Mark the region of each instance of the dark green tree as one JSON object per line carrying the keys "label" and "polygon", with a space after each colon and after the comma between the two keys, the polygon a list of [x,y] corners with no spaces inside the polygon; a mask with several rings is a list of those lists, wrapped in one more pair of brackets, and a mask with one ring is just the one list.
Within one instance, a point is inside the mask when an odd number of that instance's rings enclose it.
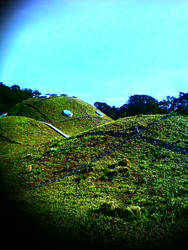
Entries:
{"label": "dark green tree", "polygon": [[186,93],[180,92],[179,94],[179,98],[176,98],[174,102],[174,110],[179,114],[183,114],[188,115],[188,93]]}
{"label": "dark green tree", "polygon": [[19,85],[14,85],[10,87],[7,86],[0,82],[0,114],[2,113],[9,112],[10,109],[15,105],[20,102],[21,102],[26,99],[31,98],[31,97],[40,95],[40,92],[37,90],[32,91],[32,90],[27,88],[23,89],[20,88]]}
{"label": "dark green tree", "polygon": [[122,105],[119,109],[119,116],[121,117],[125,117],[127,114],[127,104]]}
{"label": "dark green tree", "polygon": [[119,109],[114,106],[112,107],[109,105],[103,102],[96,102],[95,101],[94,106],[107,115],[113,119],[118,119],[120,117],[119,114]]}
{"label": "dark green tree", "polygon": [[127,115],[131,115],[146,114],[155,114],[159,112],[158,101],[154,98],[150,96],[146,95],[134,95],[129,97],[128,103],[126,107],[126,111]]}
{"label": "dark green tree", "polygon": [[159,103],[159,113],[168,113],[173,111],[179,114],[183,114],[187,115],[188,113],[188,93],[185,93],[181,92],[180,91],[178,99],[172,96],[168,96],[165,98],[167,99],[160,102]]}

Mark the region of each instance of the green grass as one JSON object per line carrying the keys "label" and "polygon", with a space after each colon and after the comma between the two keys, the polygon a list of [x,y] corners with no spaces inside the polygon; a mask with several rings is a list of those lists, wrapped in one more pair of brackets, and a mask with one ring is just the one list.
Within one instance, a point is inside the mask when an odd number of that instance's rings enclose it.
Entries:
{"label": "green grass", "polygon": [[8,117],[1,118],[0,121],[0,132],[1,136],[4,136],[5,140],[7,139],[11,140],[16,143],[25,144],[30,144],[43,143],[50,138],[57,137],[60,135],[59,134],[47,126],[31,118],[24,117],[20,116],[6,116]]}
{"label": "green grass", "polygon": [[17,178],[16,171],[13,166],[18,166],[18,170],[20,166],[20,158],[24,157],[28,157],[35,153],[35,159],[37,154],[39,154],[40,148],[42,149],[45,143],[49,142],[55,138],[61,137],[59,134],[47,126],[31,118],[19,116],[8,116],[0,119],[0,154],[1,172],[6,172],[10,179],[7,177],[5,181],[14,187],[14,183]]}
{"label": "green grass", "polygon": [[11,159],[17,159],[20,152],[27,152],[38,150],[37,148],[43,145],[53,139],[61,136],[56,132],[47,126],[31,118],[24,117],[20,116],[9,116],[0,119],[0,149],[1,147],[0,156],[3,157],[7,157]]}
{"label": "green grass", "polygon": [[[96,109],[92,106],[78,99],[73,98],[69,97],[53,97],[48,99],[38,98],[31,98],[24,101],[18,104],[14,107],[10,113],[10,115],[16,115],[29,117],[38,120],[47,122],[52,123],[58,128],[69,135],[75,135],[86,130],[111,121],[113,120],[104,114],[103,113],[104,117],[99,117],[95,112]],[[61,114],[64,109],[70,109],[73,113],[73,119],[66,117]],[[89,117],[86,116],[89,115]]]}
{"label": "green grass", "polygon": [[[165,120],[161,120],[148,129],[143,131],[142,136],[130,139],[129,135],[135,132],[135,125],[140,129],[146,128],[151,122],[163,116],[159,115],[146,115],[123,118],[84,132],[79,135],[64,139],[60,136],[39,145],[36,141],[36,149],[29,147],[20,154],[15,153],[14,164],[11,160],[12,154],[1,157],[1,162],[6,159],[9,169],[3,168],[3,181],[9,189],[17,204],[22,204],[20,210],[35,218],[37,225],[45,225],[46,230],[53,236],[54,242],[61,239],[63,232],[70,239],[74,239],[79,244],[87,242],[87,247],[94,246],[117,249],[126,248],[151,248],[176,245],[178,236],[188,233],[187,171],[188,155],[168,149],[159,144],[154,144],[147,142],[142,138],[156,139],[164,143],[169,143],[174,146],[186,148],[188,139],[187,128],[188,117],[178,116],[171,117]],[[81,171],[58,182],[38,188],[33,188],[38,184],[59,178],[82,164],[87,164]],[[90,162],[105,151],[122,142],[127,139],[120,148],[98,161]],[[17,150],[23,148],[22,144],[17,146]],[[11,142],[5,142],[11,147]]]}

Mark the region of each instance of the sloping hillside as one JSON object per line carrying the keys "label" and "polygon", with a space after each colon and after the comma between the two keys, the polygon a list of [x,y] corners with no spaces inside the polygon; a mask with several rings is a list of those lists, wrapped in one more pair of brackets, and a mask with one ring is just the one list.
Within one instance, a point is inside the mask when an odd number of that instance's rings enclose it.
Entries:
{"label": "sloping hillside", "polygon": [[40,144],[46,142],[50,138],[58,137],[60,135],[45,125],[31,118],[19,116],[6,116],[8,117],[1,118],[0,121],[0,144],[2,141],[7,142],[23,145],[31,145],[35,144],[40,143]]}
{"label": "sloping hillside", "polygon": [[45,143],[27,157],[23,154],[16,163],[4,172],[4,179],[8,180],[8,175],[14,174],[14,183],[9,184],[15,187],[14,196],[15,204],[22,212],[27,213],[33,218],[37,227],[43,228],[50,236],[52,245],[56,243],[71,245],[74,241],[80,247],[103,247],[103,249],[141,249],[168,248],[177,245],[180,250],[188,230],[187,187],[188,153],[187,143],[188,139],[188,118],[181,116],[146,115],[120,119],[70,138],[63,139],[59,137]]}
{"label": "sloping hillside", "polygon": [[7,116],[9,117],[4,117],[0,119],[0,153],[1,169],[4,165],[11,166],[15,164],[19,161],[19,157],[22,157],[22,155],[26,155],[32,152],[38,152],[38,148],[42,146],[49,141],[55,138],[60,136],[59,134],[47,126],[31,118],[19,116]]}
{"label": "sloping hillside", "polygon": [[[76,98],[69,97],[65,96],[60,97],[42,98],[31,98],[26,100],[21,103],[17,104],[10,113],[12,115],[16,115],[30,117],[37,120],[46,122],[52,124],[56,127],[64,132],[69,135],[75,135],[81,132],[92,128],[110,121],[112,121],[112,119],[103,114],[103,117],[101,117],[95,112],[96,110],[94,107]],[[63,110],[69,110],[73,113],[73,117],[69,117],[62,115]]]}

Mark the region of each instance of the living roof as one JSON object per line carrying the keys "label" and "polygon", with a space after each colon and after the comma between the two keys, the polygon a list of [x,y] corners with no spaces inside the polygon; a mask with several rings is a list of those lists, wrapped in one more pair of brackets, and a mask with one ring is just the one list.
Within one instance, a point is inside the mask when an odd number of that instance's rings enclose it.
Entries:
{"label": "living roof", "polygon": [[[73,135],[79,134],[79,133],[105,123],[112,121],[113,120],[104,114],[103,113],[103,117],[99,117],[95,112],[96,109],[92,106],[78,99],[73,98],[65,96],[59,97],[54,97],[46,99],[38,98],[30,98],[18,104],[11,110],[10,115],[24,116],[49,123],[50,123],[70,136]],[[62,116],[62,110],[65,109],[71,110],[74,114],[74,116],[70,118],[71,117]]]}
{"label": "living roof", "polygon": [[[108,249],[112,247],[119,249],[126,247],[132,249],[137,247],[148,248],[153,248],[177,243],[179,239],[188,232],[187,199],[187,164],[188,160],[187,151],[187,117],[179,116],[167,117],[163,120],[161,115],[148,115],[123,118],[87,131],[75,136],[65,139],[59,137],[38,146],[36,151],[31,150],[30,155],[25,152],[17,158],[16,164],[11,164],[8,170],[4,171],[4,178],[9,186],[14,186],[15,198],[24,204],[24,211],[28,210],[30,215],[34,216],[36,224],[44,224],[55,243],[60,238],[64,232],[70,245],[73,240],[79,245],[80,241],[84,244],[88,243],[87,247],[93,245]],[[62,179],[69,172],[82,165],[86,165],[81,170],[70,176]],[[135,129],[136,125],[142,133],[135,136]]]}

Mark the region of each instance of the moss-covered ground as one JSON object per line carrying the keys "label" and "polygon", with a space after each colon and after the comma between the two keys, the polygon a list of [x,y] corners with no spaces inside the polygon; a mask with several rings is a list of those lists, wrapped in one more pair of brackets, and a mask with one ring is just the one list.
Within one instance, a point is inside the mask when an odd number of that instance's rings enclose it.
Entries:
{"label": "moss-covered ground", "polygon": [[[75,98],[64,96],[60,97],[42,98],[30,98],[26,100],[21,103],[19,103],[10,111],[10,115],[24,116],[32,118],[41,121],[47,122],[52,124],[65,133],[71,136],[92,128],[97,127],[98,125],[106,123],[113,120],[104,114],[102,118],[95,113],[96,109],[91,105],[86,103],[81,100]],[[67,117],[62,114],[63,110],[71,110],[73,114],[73,117]]]}
{"label": "moss-covered ground", "polygon": [[[11,152],[1,155],[1,162],[5,162],[2,168],[2,181],[11,200],[15,203],[18,210],[33,220],[34,226],[43,228],[54,243],[69,244],[76,243],[77,247],[84,246],[88,249],[92,247],[107,249],[117,249],[134,248],[151,249],[165,247],[172,247],[178,244],[180,250],[188,230],[188,215],[187,184],[188,158],[187,153],[175,150],[176,148],[187,149],[188,133],[188,118],[181,116],[173,116],[161,121],[161,115],[140,115],[120,119],[69,138],[56,137],[41,143],[36,142],[35,147],[24,148],[20,143],[16,145],[9,141],[3,141],[3,147],[11,147]],[[82,170],[68,177],[61,179],[66,173],[86,163]],[[106,151],[122,143],[121,147],[103,157],[99,158]],[[143,132],[134,138],[136,127]],[[155,120],[159,121],[148,127]],[[39,188],[40,183],[45,184]],[[169,145],[173,147],[164,147]]]}

